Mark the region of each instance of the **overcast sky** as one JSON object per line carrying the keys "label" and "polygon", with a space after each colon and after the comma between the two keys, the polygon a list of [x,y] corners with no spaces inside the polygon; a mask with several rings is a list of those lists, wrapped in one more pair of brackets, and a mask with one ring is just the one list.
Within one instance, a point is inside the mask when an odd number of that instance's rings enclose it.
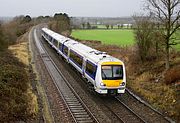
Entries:
{"label": "overcast sky", "polygon": [[97,17],[113,17],[132,16],[136,11],[136,13],[141,11],[142,9],[143,4],[143,0],[0,0],[0,16],[11,16],[24,15],[37,16],[44,15],[42,16],[49,15],[51,16],[55,14],[53,13],[60,12],[66,13],[70,16],[74,16]]}

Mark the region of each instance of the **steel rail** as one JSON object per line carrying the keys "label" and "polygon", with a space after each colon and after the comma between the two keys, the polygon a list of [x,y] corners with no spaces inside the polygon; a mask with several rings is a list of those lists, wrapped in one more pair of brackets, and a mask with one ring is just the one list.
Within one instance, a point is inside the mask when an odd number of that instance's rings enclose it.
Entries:
{"label": "steel rail", "polygon": [[117,97],[114,98],[116,99],[127,109],[138,118],[142,121],[142,122],[147,123],[143,118],[136,113],[131,109],[124,103]]}
{"label": "steel rail", "polygon": [[58,90],[60,95],[64,101],[66,105],[74,120],[74,122],[79,123],[84,123],[88,122],[89,123],[93,122],[99,123],[98,121],[93,114],[85,104],[82,99],[81,99],[73,88],[69,83],[65,77],[62,73],[58,68],[54,61],[52,60],[50,56],[46,50],[43,46],[42,44],[38,39],[36,33],[36,28],[34,31],[34,35],[37,47],[39,48],[40,54],[43,61],[54,83]]}
{"label": "steel rail", "polygon": [[131,91],[127,88],[126,89],[127,93],[129,93],[132,97],[146,106],[161,116],[167,121],[171,123],[175,123],[175,121],[174,121],[170,118],[166,116],[165,116],[160,112],[154,108],[148,103],[142,99],[140,97],[136,95]]}

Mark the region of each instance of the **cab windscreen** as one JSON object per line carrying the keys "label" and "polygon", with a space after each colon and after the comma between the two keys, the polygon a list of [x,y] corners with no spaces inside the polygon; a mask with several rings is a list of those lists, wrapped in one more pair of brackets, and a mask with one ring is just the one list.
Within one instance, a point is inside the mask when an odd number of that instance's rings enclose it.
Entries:
{"label": "cab windscreen", "polygon": [[121,65],[103,65],[101,68],[102,80],[116,80],[123,79],[123,66]]}

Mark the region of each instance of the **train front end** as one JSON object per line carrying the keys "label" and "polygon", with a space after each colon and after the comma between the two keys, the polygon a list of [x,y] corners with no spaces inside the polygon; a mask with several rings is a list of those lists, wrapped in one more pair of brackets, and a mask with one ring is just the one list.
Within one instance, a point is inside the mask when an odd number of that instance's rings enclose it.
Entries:
{"label": "train front end", "polygon": [[96,83],[97,83],[96,88],[95,90],[99,93],[102,94],[115,95],[123,93],[125,93],[126,81],[126,76],[124,63],[121,61],[112,61],[110,62],[102,62],[98,68],[98,77]]}

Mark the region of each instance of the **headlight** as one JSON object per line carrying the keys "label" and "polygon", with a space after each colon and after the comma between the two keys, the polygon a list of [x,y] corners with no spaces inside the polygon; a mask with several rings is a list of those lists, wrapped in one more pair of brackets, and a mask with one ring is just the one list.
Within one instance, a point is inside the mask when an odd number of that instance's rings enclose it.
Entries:
{"label": "headlight", "polygon": [[101,82],[100,85],[101,86],[107,86],[105,84]]}
{"label": "headlight", "polygon": [[123,82],[119,85],[124,86],[125,86],[125,82]]}

